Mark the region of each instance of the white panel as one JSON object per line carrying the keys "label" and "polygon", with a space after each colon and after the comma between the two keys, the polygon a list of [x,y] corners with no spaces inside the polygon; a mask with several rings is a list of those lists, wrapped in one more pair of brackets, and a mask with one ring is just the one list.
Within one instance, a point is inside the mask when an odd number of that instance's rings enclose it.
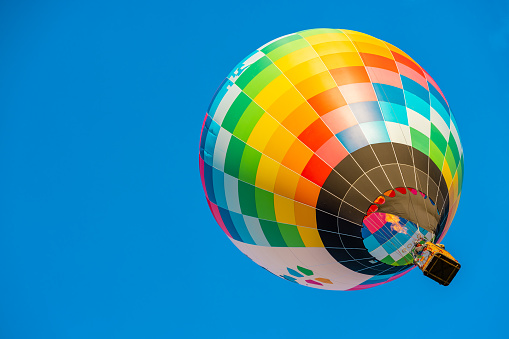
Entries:
{"label": "white panel", "polygon": [[227,112],[239,94],[240,94],[241,90],[237,85],[233,84],[227,88],[228,89],[226,93],[219,104],[214,115],[213,120],[217,122],[220,126]]}
{"label": "white panel", "polygon": [[411,139],[410,130],[408,126],[401,124],[386,121],[385,124],[386,125],[389,136],[392,142],[397,143],[403,144],[412,146],[411,145]]}
{"label": "white panel", "polygon": [[225,190],[225,194],[227,202],[228,208],[231,211],[241,214],[240,203],[239,205],[238,186],[238,179],[235,178],[225,173],[224,180]]}
{"label": "white panel", "polygon": [[228,79],[232,82],[235,83],[235,82],[246,69],[252,64],[264,56],[265,54],[261,52],[258,51],[255,53],[243,62],[240,68],[235,69],[231,74]]}
{"label": "white panel", "polygon": [[252,216],[243,215],[245,223],[250,234],[253,239],[257,245],[264,246],[270,246],[264,235],[263,231],[260,225],[259,220],[258,218],[250,217]]}
{"label": "white panel", "polygon": [[425,135],[429,138],[430,136],[431,124],[429,120],[420,114],[416,112],[411,109],[407,108],[409,126],[412,127]]}
{"label": "white panel", "polygon": [[260,50],[261,50],[267,46],[281,39],[295,34],[296,33],[290,33],[292,34],[288,34],[275,39],[265,44],[259,48],[257,49]]}
{"label": "white panel", "polygon": [[456,127],[451,118],[450,126],[451,124],[451,132],[455,140],[461,157],[462,153],[463,154],[462,146],[460,140],[458,132],[456,129]]}
{"label": "white panel", "polygon": [[232,136],[230,132],[229,132],[223,128],[221,128],[218,134],[214,150],[213,166],[219,170],[224,171],[224,165],[226,154],[230,140]]}
{"label": "white panel", "polygon": [[[371,278],[373,276],[355,272],[347,268],[334,260],[330,255],[325,248],[311,247],[312,248],[302,247],[265,247],[242,243],[232,239],[232,242],[245,254],[259,265],[267,269],[278,276],[283,275],[291,276],[287,269],[288,268],[298,271],[297,266],[312,270],[313,274],[309,276],[295,277],[297,282],[303,285],[313,287],[320,289],[335,290],[346,290],[354,287]],[[313,280],[317,278],[323,278],[331,280],[332,284],[323,283],[323,286],[306,283],[305,280]]]}
{"label": "white panel", "polygon": [[447,142],[449,135],[449,128],[438,112],[437,113],[433,107],[431,107],[430,117],[431,122],[437,127]]}

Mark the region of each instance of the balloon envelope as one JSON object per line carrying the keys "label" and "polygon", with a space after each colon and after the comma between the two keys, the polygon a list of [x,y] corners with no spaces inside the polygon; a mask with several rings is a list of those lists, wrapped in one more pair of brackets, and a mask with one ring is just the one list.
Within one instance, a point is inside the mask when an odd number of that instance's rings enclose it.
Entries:
{"label": "balloon envelope", "polygon": [[236,247],[258,264],[281,278],[307,286],[335,290],[354,290],[372,287],[396,279],[414,267],[410,251],[419,236],[437,242],[446,234],[458,205],[463,175],[463,153],[456,123],[444,95],[431,76],[409,56],[391,44],[362,33],[337,29],[312,29],[278,38],[254,51],[234,68],[216,92],[206,115],[201,134],[199,162],[202,181],[209,207],[217,222]]}

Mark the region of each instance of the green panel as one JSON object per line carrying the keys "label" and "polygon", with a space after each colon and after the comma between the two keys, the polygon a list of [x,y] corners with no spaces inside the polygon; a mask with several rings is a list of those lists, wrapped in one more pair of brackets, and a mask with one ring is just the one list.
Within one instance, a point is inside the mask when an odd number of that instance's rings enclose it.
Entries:
{"label": "green panel", "polygon": [[302,40],[302,37],[296,34],[292,34],[292,35],[287,36],[276,41],[263,48],[261,51],[265,54],[268,54],[276,49],[293,41],[298,40]]}
{"label": "green panel", "polygon": [[446,155],[445,157],[448,165],[451,171],[451,176],[452,174],[453,178],[456,171],[457,166],[453,155],[451,150],[449,146],[448,145]]}
{"label": "green panel", "polygon": [[406,265],[413,262],[411,255],[407,255],[398,260],[396,263],[397,266],[401,266]]}
{"label": "green panel", "polygon": [[391,265],[396,261],[389,255],[387,256],[381,260],[384,263],[390,265]]}
{"label": "green panel", "polygon": [[255,187],[249,184],[239,181],[238,183],[238,187],[239,201],[242,214],[254,217],[257,217],[255,202]]}
{"label": "green panel", "polygon": [[458,183],[459,185],[458,192],[461,193],[463,180],[464,166],[464,158],[462,154],[460,162],[458,169]]}
{"label": "green panel", "polygon": [[429,138],[420,132],[415,129],[411,127],[410,128],[412,142],[412,146],[418,150],[429,156]]}
{"label": "green panel", "polygon": [[431,124],[431,136],[430,138],[435,144],[441,152],[443,154],[445,154],[447,146],[447,141],[439,130],[440,129],[436,128],[434,124]]}
{"label": "green panel", "polygon": [[278,226],[276,222],[268,221],[260,219],[259,222],[261,226],[263,232],[267,240],[272,247],[287,247],[285,242],[281,234]]}
{"label": "green panel", "polygon": [[232,134],[238,137],[238,138],[246,143],[250,135],[255,126],[261,117],[265,112],[263,109],[258,106],[255,102],[251,102],[251,103],[244,112],[237,124],[233,133]]}
{"label": "green panel", "polygon": [[298,231],[297,226],[293,225],[285,224],[278,223],[280,232],[282,236],[288,247],[305,247],[305,246]]}
{"label": "green panel", "polygon": [[267,67],[261,72],[244,88],[244,92],[251,98],[255,98],[257,94],[278,76],[282,74],[281,71],[274,65],[272,64]]}
{"label": "green panel", "polygon": [[245,87],[253,78],[267,67],[272,64],[271,60],[265,56],[264,56],[249,66],[240,76],[234,83],[242,89],[246,88]]}
{"label": "green panel", "polygon": [[241,91],[228,110],[222,123],[221,126],[228,131],[233,134],[236,126],[243,114],[247,108],[252,102],[252,101],[247,95],[242,92]]}
{"label": "green panel", "polygon": [[429,155],[434,164],[441,170],[442,170],[444,158],[444,155],[433,142],[432,140],[430,143],[430,155]]}
{"label": "green panel", "polygon": [[307,37],[316,35],[320,34],[333,33],[343,33],[338,29],[331,29],[323,28],[321,29],[313,29],[301,31],[296,34],[298,34],[303,37]]}
{"label": "green panel", "polygon": [[246,144],[243,154],[240,165],[239,174],[238,178],[243,181],[251,184],[255,186],[256,176],[257,170],[261,156],[261,153]]}
{"label": "green panel", "polygon": [[256,204],[257,216],[261,219],[276,221],[274,206],[274,194],[270,192],[257,188],[256,189],[255,194]]}
{"label": "green panel", "polygon": [[245,145],[246,144],[234,137],[231,137],[226,154],[224,172],[236,178],[238,178],[239,173],[239,169],[243,153]]}
{"label": "green panel", "polygon": [[449,137],[449,146],[451,149],[455,160],[456,166],[459,162],[460,158],[459,150],[454,137],[453,138],[452,132]]}
{"label": "green panel", "polygon": [[404,91],[405,96],[406,106],[411,109],[420,114],[429,120],[430,118],[430,105],[426,102],[416,95],[408,91]]}
{"label": "green panel", "polygon": [[310,45],[305,39],[301,39],[299,40],[293,41],[267,54],[267,58],[268,57],[274,62],[278,60],[284,56],[305,47],[309,47]]}

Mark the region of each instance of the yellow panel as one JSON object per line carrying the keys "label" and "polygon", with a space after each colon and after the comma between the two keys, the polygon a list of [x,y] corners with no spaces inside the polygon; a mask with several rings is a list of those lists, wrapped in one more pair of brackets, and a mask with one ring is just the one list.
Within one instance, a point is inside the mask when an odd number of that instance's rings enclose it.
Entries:
{"label": "yellow panel", "polygon": [[271,159],[266,156],[262,155],[258,166],[255,185],[260,188],[268,191],[273,193],[274,186],[276,179],[277,174],[280,166],[278,163]]}
{"label": "yellow panel", "polygon": [[282,123],[291,133],[297,136],[316,120],[319,116],[309,103],[305,102],[306,103],[302,104],[287,117]]}
{"label": "yellow panel", "polygon": [[300,93],[293,87],[290,89],[276,100],[266,111],[278,121],[281,122],[285,120],[288,116],[302,104],[307,103]]}
{"label": "yellow panel", "polygon": [[304,38],[312,45],[314,45],[319,44],[324,42],[339,41],[349,41],[349,37],[344,34],[340,32],[336,33],[329,33],[321,34],[310,36]]}
{"label": "yellow panel", "polygon": [[283,165],[296,172],[301,173],[307,164],[310,158],[312,157],[313,153],[306,145],[299,140],[295,140],[295,141],[287,152],[286,156],[282,162]]}
{"label": "yellow panel", "polygon": [[293,86],[283,74],[281,74],[275,79],[266,86],[254,99],[257,104],[266,111],[269,106],[284,93],[291,88],[293,88]]}
{"label": "yellow panel", "polygon": [[369,35],[361,32],[350,30],[345,29],[341,29],[340,31],[349,36],[352,35],[358,35],[370,37]]}
{"label": "yellow panel", "polygon": [[308,227],[317,229],[316,220],[316,210],[312,207],[295,201],[294,209],[296,225]]}
{"label": "yellow panel", "polygon": [[307,100],[320,93],[332,88],[337,87],[336,83],[329,72],[323,72],[310,78],[301,82],[295,86],[304,97]]}
{"label": "yellow panel", "polygon": [[286,77],[294,84],[299,83],[304,80],[322,72],[328,71],[324,64],[322,60],[317,56],[317,57],[302,63],[285,72]]}
{"label": "yellow panel", "polygon": [[274,188],[274,193],[284,196],[288,198],[293,199],[300,176],[294,172],[285,167],[281,166],[277,174],[276,181]]}
{"label": "yellow panel", "polygon": [[447,161],[444,161],[444,165],[442,171],[443,176],[446,181],[447,187],[450,187],[452,182],[452,177],[450,169],[447,163]]}
{"label": "yellow panel", "polygon": [[313,228],[299,227],[297,227],[297,228],[302,239],[304,243],[305,247],[324,247],[324,246],[321,240],[318,230]]}
{"label": "yellow panel", "polygon": [[384,45],[384,46],[377,45],[369,43],[361,42],[356,42],[354,43],[360,53],[368,53],[383,56],[390,59],[393,59],[393,56],[389,49]]}
{"label": "yellow panel", "polygon": [[362,42],[377,45],[382,47],[386,47],[385,42],[381,40],[366,34],[355,32],[357,33],[348,34],[348,35],[352,41],[357,42]]}
{"label": "yellow panel", "polygon": [[280,126],[274,133],[267,144],[262,153],[268,156],[278,162],[281,163],[291,145],[295,142],[296,137],[291,134],[287,129],[282,126]]}
{"label": "yellow panel", "polygon": [[406,57],[407,58],[415,62],[416,63],[410,56],[400,49],[395,46],[390,44],[391,43],[386,43],[386,44],[390,50],[395,52]]}
{"label": "yellow panel", "polygon": [[350,52],[357,53],[356,49],[352,42],[348,41],[343,41],[341,42],[327,42],[319,44],[313,46],[317,53],[321,56],[338,53],[346,53]]}
{"label": "yellow panel", "polygon": [[323,62],[324,62],[328,69],[332,69],[344,67],[357,66],[364,66],[363,62],[359,54],[356,52],[354,53],[339,53],[326,55],[322,57]]}
{"label": "yellow panel", "polygon": [[277,222],[282,223],[295,225],[294,204],[294,200],[289,199],[278,195],[274,195],[274,205],[276,217]]}
{"label": "yellow panel", "polygon": [[302,48],[291,53],[281,58],[274,63],[283,73],[292,68],[308,60],[315,58],[317,55],[314,49],[310,46],[308,47]]}
{"label": "yellow panel", "polygon": [[263,150],[274,132],[281,125],[273,118],[267,114],[263,114],[251,133],[248,139],[247,144],[260,151]]}

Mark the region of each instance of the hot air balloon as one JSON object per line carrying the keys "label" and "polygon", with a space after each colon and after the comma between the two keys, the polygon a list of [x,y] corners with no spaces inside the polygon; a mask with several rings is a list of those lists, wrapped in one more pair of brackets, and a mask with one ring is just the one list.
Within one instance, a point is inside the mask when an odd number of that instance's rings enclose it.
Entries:
{"label": "hot air balloon", "polygon": [[363,33],[339,29],[310,29],[275,39],[251,53],[230,72],[212,99],[202,127],[199,156],[201,178],[208,204],[217,223],[236,247],[256,263],[281,278],[310,287],[333,290],[360,290],[387,283],[418,267],[431,277],[449,270],[439,283],[447,285],[460,267],[456,260],[438,244],[448,231],[459,203],[463,176],[463,153],[457,125],[445,96],[431,76],[407,54],[393,45]]}

